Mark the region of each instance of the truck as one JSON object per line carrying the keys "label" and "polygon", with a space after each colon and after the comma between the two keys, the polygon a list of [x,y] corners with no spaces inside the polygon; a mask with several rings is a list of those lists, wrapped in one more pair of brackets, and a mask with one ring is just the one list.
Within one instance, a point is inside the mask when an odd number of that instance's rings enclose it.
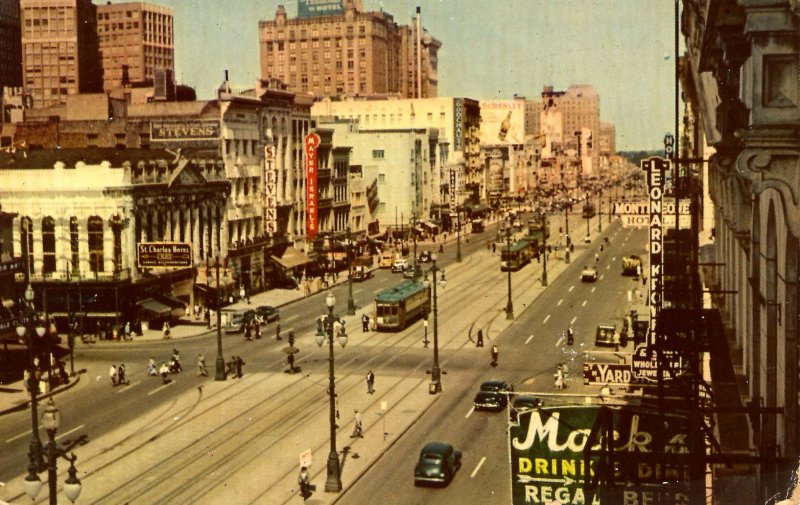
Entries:
{"label": "truck", "polygon": [[622,276],[638,276],[638,269],[642,264],[642,260],[640,256],[634,255],[630,255],[622,257]]}

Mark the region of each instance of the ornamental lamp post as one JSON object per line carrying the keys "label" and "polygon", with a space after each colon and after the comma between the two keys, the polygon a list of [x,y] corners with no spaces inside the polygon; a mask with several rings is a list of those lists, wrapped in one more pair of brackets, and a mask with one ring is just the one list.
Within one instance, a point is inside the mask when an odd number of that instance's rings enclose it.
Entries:
{"label": "ornamental lamp post", "polygon": [[327,462],[327,477],[325,485],[325,492],[340,492],[342,488],[340,467],[336,445],[336,407],[334,347],[333,343],[335,335],[343,349],[346,345],[348,338],[345,327],[345,322],[334,315],[334,308],[336,300],[333,294],[330,290],[325,300],[328,310],[328,314],[317,320],[317,332],[314,339],[321,348],[327,337],[329,353],[329,411],[330,433],[330,450]]}
{"label": "ornamental lamp post", "polygon": [[423,282],[426,288],[433,286],[433,342],[434,346],[433,353],[433,365],[431,371],[431,382],[429,386],[429,394],[436,394],[442,391],[441,376],[441,369],[439,364],[438,345],[438,310],[437,281],[436,276],[437,272],[441,272],[441,277],[438,283],[444,290],[446,283],[445,272],[436,265],[436,255],[432,253],[432,265],[428,271],[432,277],[430,281],[426,272]]}
{"label": "ornamental lamp post", "polygon": [[217,322],[217,351],[215,377],[215,381],[226,381],[225,365],[222,348],[221,308],[220,283],[220,275],[219,254],[216,257],[216,301],[215,305]]}
{"label": "ornamental lamp post", "polygon": [[511,254],[511,227],[509,222],[506,228],[506,232],[507,250],[508,260],[506,264],[506,268],[508,273],[508,296],[506,310],[506,320],[514,320],[512,297],[511,290],[511,270],[510,266]]}
{"label": "ornamental lamp post", "polygon": [[461,226],[460,217],[461,211],[457,206],[456,212],[457,224],[456,229],[457,227],[457,248],[456,261],[460,263],[462,260],[461,248],[460,231]]}
{"label": "ornamental lamp post", "polygon": [[[70,463],[68,475],[63,488],[68,499],[74,503],[82,491],[81,481],[77,477],[77,470],[74,464],[78,457],[73,453],[67,454],[70,449],[82,441],[77,439],[64,449],[58,447],[55,439],[61,420],[61,414],[51,397],[42,415],[42,424],[48,434],[48,442],[39,455],[46,457],[46,467],[48,474],[49,505],[58,505],[57,494],[57,458],[62,458]],[[33,501],[38,494],[43,484],[36,473],[31,471],[25,481],[25,492]]]}
{"label": "ornamental lamp post", "polygon": [[598,191],[598,232],[602,232],[602,191]]}

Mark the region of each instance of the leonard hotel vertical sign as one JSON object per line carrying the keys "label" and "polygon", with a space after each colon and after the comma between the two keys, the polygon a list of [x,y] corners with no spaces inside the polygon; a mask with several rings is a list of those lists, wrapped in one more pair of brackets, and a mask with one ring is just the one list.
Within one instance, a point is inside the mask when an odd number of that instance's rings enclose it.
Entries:
{"label": "leonard hotel vertical sign", "polygon": [[[647,175],[647,181],[649,202],[649,257],[650,261],[649,274],[649,302],[651,314],[651,329],[657,319],[657,314],[662,305],[663,267],[663,246],[664,242],[663,209],[665,174],[670,164],[669,160],[656,157],[652,157],[641,161],[641,166]],[[651,338],[656,333],[651,330]]]}
{"label": "leonard hotel vertical sign", "polygon": [[320,138],[317,134],[312,132],[305,136],[304,141],[304,146],[306,162],[306,234],[308,240],[312,240],[318,232],[318,196],[317,175],[318,163],[317,152],[320,142]]}

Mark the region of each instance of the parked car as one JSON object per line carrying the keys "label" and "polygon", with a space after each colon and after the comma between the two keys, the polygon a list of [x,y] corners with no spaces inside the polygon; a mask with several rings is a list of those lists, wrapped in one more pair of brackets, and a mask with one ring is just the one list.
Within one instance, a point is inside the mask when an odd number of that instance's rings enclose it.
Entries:
{"label": "parked car", "polygon": [[508,400],[506,393],[513,392],[513,385],[501,380],[490,380],[482,383],[479,390],[474,399],[474,408],[476,411],[481,410],[492,410],[499,411],[506,407]]}
{"label": "parked car", "polygon": [[403,272],[411,266],[406,258],[400,258],[395,260],[391,267],[391,271],[394,273]]}
{"label": "parked car", "polygon": [[638,269],[642,264],[642,260],[640,256],[636,255],[629,255],[622,258],[622,276],[638,276]]}
{"label": "parked car", "polygon": [[276,321],[280,320],[280,315],[278,309],[272,306],[258,306],[255,310],[257,316],[260,320],[260,323],[263,324],[268,323],[272,321]]}
{"label": "parked car", "polygon": [[225,311],[224,313],[226,316],[227,320],[224,326],[225,333],[242,333],[246,324],[253,320],[256,316],[255,310],[236,310],[234,311]]}
{"label": "parked car", "polygon": [[585,266],[582,271],[581,276],[581,282],[593,282],[597,281],[598,277],[598,271],[596,267],[590,266]]}
{"label": "parked car", "polygon": [[418,262],[421,263],[427,263],[432,261],[433,255],[431,251],[429,250],[425,250],[421,251],[418,258]]}
{"label": "parked car", "polygon": [[358,265],[353,268],[352,277],[352,281],[357,282],[363,281],[372,277],[373,275],[372,271],[368,269],[368,267]]}
{"label": "parked car", "polygon": [[437,484],[446,485],[450,482],[461,465],[462,453],[450,444],[442,442],[429,442],[421,450],[418,462],[415,467],[414,472],[414,482],[415,486],[427,484]]}
{"label": "parked car", "polygon": [[395,254],[392,252],[383,252],[380,257],[379,264],[379,268],[391,268],[395,260]]}
{"label": "parked car", "polygon": [[541,399],[537,397],[529,395],[519,395],[512,400],[509,412],[509,417],[510,421],[515,423],[518,422],[518,415],[527,412],[540,407],[544,404]]}

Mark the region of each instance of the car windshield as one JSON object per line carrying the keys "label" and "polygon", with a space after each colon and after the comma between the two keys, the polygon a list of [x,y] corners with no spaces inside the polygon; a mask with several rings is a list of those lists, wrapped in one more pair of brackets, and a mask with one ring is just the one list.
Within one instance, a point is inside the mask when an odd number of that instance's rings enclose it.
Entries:
{"label": "car windshield", "polygon": [[499,383],[485,383],[481,385],[481,390],[484,391],[499,391],[503,389],[503,384]]}
{"label": "car windshield", "polygon": [[442,461],[442,456],[437,454],[423,454],[421,457],[421,461],[431,463],[437,463]]}

